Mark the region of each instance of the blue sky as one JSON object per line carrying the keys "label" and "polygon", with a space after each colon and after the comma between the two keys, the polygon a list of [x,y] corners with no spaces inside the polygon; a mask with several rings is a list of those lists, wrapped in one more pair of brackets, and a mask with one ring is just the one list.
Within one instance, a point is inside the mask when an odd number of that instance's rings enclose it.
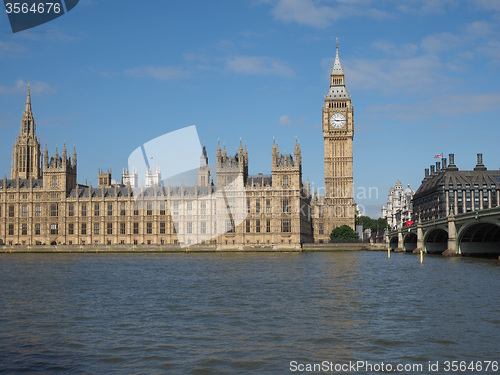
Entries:
{"label": "blue sky", "polygon": [[317,187],[324,184],[323,143],[321,128],[321,107],[335,53],[335,37],[340,38],[339,53],[355,110],[354,167],[355,199],[371,217],[378,217],[390,187],[398,178],[416,190],[436,153],[454,153],[457,166],[461,169],[474,168],[477,153],[482,152],[485,165],[490,169],[500,169],[498,118],[500,110],[500,0],[324,0],[126,1],[82,0],[71,12],[51,22],[23,32],[12,34],[6,14],[0,16],[0,175],[10,174],[11,147],[18,132],[26,95],[27,82],[31,82],[33,110],[41,143],[53,154],[56,146],[78,149],[78,182],[97,181],[97,168],[111,168],[115,179],[119,180],[122,168],[131,152],[142,144],[165,133],[195,124],[201,141],[206,145],[210,160],[214,161],[218,137],[231,154],[235,153],[241,139],[248,145],[250,174],[270,173],[271,147],[275,136],[281,152],[292,153],[297,136],[302,149],[303,177]]}

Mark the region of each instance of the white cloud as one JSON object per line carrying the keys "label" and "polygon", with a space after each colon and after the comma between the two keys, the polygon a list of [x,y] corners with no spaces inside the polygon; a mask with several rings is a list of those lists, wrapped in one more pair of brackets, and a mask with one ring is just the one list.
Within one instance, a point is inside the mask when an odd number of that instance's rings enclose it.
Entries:
{"label": "white cloud", "polygon": [[302,126],[304,122],[304,118],[298,119],[293,119],[288,115],[281,115],[278,121],[278,125],[285,127],[296,126]]}
{"label": "white cloud", "polygon": [[366,16],[372,18],[386,18],[390,16],[386,10],[381,10],[375,6],[371,6],[373,2],[372,0],[338,0],[334,1],[330,0],[269,0],[262,2],[271,4],[271,12],[275,19],[288,23],[292,22],[316,28],[325,28],[332,25],[336,21],[341,18],[356,16]]}
{"label": "white cloud", "polygon": [[473,7],[482,7],[483,9],[495,11],[500,12],[500,2],[497,0],[469,0],[469,1]]}
{"label": "white cloud", "polygon": [[[436,115],[442,115],[451,118],[459,115],[490,112],[498,111],[500,107],[500,93],[494,92],[488,92],[484,93],[456,94],[449,94],[441,95],[438,100],[431,99],[421,102],[416,101],[410,105],[405,105],[393,103],[382,105],[376,105],[366,108],[366,111],[369,116],[378,116],[383,117],[388,116],[405,121],[413,121],[417,122],[427,120]],[[448,126],[448,123],[444,123],[437,125],[433,127],[443,127]],[[425,111],[421,110],[425,107]]]}
{"label": "white cloud", "polygon": [[[21,79],[18,79],[15,84],[16,85],[10,86],[0,85],[0,94],[4,95],[14,93],[27,93],[28,82]],[[39,81],[30,82],[30,92],[40,94],[51,93],[55,93],[55,88],[45,82]]]}
{"label": "white cloud", "polygon": [[348,85],[354,89],[361,90],[367,89],[372,90],[377,90],[381,93],[388,94],[394,94],[398,92],[420,92],[423,90],[433,90],[438,80],[442,86],[442,77],[440,74],[442,68],[442,64],[436,57],[425,55],[417,57],[401,59],[384,59],[378,60],[356,59],[345,64],[346,76],[348,80]]}
{"label": "white cloud", "polygon": [[464,81],[462,73],[475,69],[474,63],[480,58],[497,65],[500,60],[500,35],[497,30],[497,26],[491,23],[483,21],[477,21],[462,26],[456,33],[444,32],[426,35],[419,41],[412,43],[397,44],[386,40],[379,40],[372,43],[371,48],[377,50],[383,58],[374,58],[368,59],[360,58],[349,61],[344,64],[348,86],[353,89],[360,90],[377,90],[381,93],[388,94],[400,93],[433,96],[446,94],[458,89],[463,90]]}
{"label": "white cloud", "polygon": [[124,70],[127,75],[138,77],[147,77],[162,81],[181,79],[188,78],[192,75],[184,69],[172,66],[143,66]]}
{"label": "white cloud", "polygon": [[374,41],[371,46],[373,49],[383,53],[388,56],[403,57],[407,57],[415,55],[419,50],[418,44],[407,43],[402,45],[396,45],[389,41]]}
{"label": "white cloud", "polygon": [[438,13],[442,14],[446,12],[446,8],[459,5],[459,2],[455,0],[407,0],[403,1],[397,0],[393,0],[395,7],[399,12],[404,13],[412,13],[421,15],[434,14]]}
{"label": "white cloud", "polygon": [[321,5],[319,5],[311,0],[278,0],[275,4],[272,10],[273,16],[277,19],[286,22],[294,22],[310,26],[322,28],[330,25],[334,21],[342,15],[335,11],[332,7]]}
{"label": "white cloud", "polygon": [[295,75],[294,70],[285,63],[277,59],[266,57],[238,56],[227,58],[226,64],[226,68],[231,71],[236,73],[250,75],[275,75],[283,77],[291,77]]}
{"label": "white cloud", "polygon": [[458,113],[478,113],[494,111],[498,111],[500,108],[500,92],[486,92],[484,93],[457,94],[445,96],[441,99],[439,104],[434,104],[436,112],[448,115],[452,115]]}
{"label": "white cloud", "polygon": [[448,32],[444,32],[442,33],[432,34],[424,38],[421,43],[422,49],[428,52],[428,53],[437,54],[457,49],[460,46],[464,44],[464,40],[461,35],[455,34]]}
{"label": "white cloud", "polygon": [[271,4],[271,12],[275,19],[289,23],[291,22],[316,28],[324,28],[328,27],[341,18],[362,16],[374,19],[386,19],[401,16],[405,16],[409,13],[423,16],[437,13],[444,14],[449,7],[456,7],[458,3],[454,0],[389,0],[384,2],[371,0],[262,0],[261,3]]}
{"label": "white cloud", "polygon": [[290,115],[282,115],[281,117],[280,115],[279,122],[278,120],[279,125],[286,126],[290,125],[291,123],[289,116]]}
{"label": "white cloud", "polygon": [[66,30],[59,27],[51,24],[50,27],[44,28],[36,28],[36,30],[32,29],[25,30],[21,33],[17,33],[15,36],[18,40],[23,40],[41,42],[59,42],[66,43],[74,41],[80,38],[84,35],[84,32],[78,32],[75,34],[71,34]]}
{"label": "white cloud", "polygon": [[27,49],[23,46],[17,43],[0,41],[0,57],[13,57],[17,55],[25,54]]}

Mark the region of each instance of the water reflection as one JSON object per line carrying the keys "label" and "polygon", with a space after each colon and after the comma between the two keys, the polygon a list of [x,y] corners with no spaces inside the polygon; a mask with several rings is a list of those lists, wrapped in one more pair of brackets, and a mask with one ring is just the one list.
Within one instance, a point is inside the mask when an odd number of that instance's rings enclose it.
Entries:
{"label": "water reflection", "polygon": [[337,253],[205,254],[3,254],[0,264],[0,280],[2,287],[0,314],[0,363],[5,370],[13,372],[135,373],[139,372],[156,373],[288,373],[290,360],[306,363],[329,361],[340,363],[356,360],[392,363],[424,363],[437,360],[494,360],[496,343],[500,329],[499,264],[495,261],[456,258],[426,257],[422,266],[413,255],[396,254],[390,259],[380,252],[341,252]]}

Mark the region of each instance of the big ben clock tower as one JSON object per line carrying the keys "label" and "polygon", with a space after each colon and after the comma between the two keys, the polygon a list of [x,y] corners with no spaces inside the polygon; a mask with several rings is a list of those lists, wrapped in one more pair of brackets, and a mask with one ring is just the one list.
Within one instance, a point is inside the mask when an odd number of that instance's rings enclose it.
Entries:
{"label": "big ben clock tower", "polygon": [[340,63],[338,49],[338,41],[337,39],[336,54],[334,65],[331,71],[329,92],[325,95],[324,104],[322,110],[322,125],[324,141],[325,181],[325,213],[324,217],[325,234],[329,234],[335,227],[346,224],[354,229],[355,223],[355,211],[353,195],[353,139],[354,133],[353,108],[350,95],[345,88],[344,72]]}

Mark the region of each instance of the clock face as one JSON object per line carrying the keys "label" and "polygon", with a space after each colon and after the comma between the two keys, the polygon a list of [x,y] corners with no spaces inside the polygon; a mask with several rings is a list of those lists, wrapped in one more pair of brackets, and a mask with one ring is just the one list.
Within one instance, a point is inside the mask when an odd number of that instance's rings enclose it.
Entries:
{"label": "clock face", "polygon": [[330,119],[330,123],[333,128],[339,129],[345,126],[346,120],[345,116],[343,114],[339,113],[336,113],[332,115]]}

